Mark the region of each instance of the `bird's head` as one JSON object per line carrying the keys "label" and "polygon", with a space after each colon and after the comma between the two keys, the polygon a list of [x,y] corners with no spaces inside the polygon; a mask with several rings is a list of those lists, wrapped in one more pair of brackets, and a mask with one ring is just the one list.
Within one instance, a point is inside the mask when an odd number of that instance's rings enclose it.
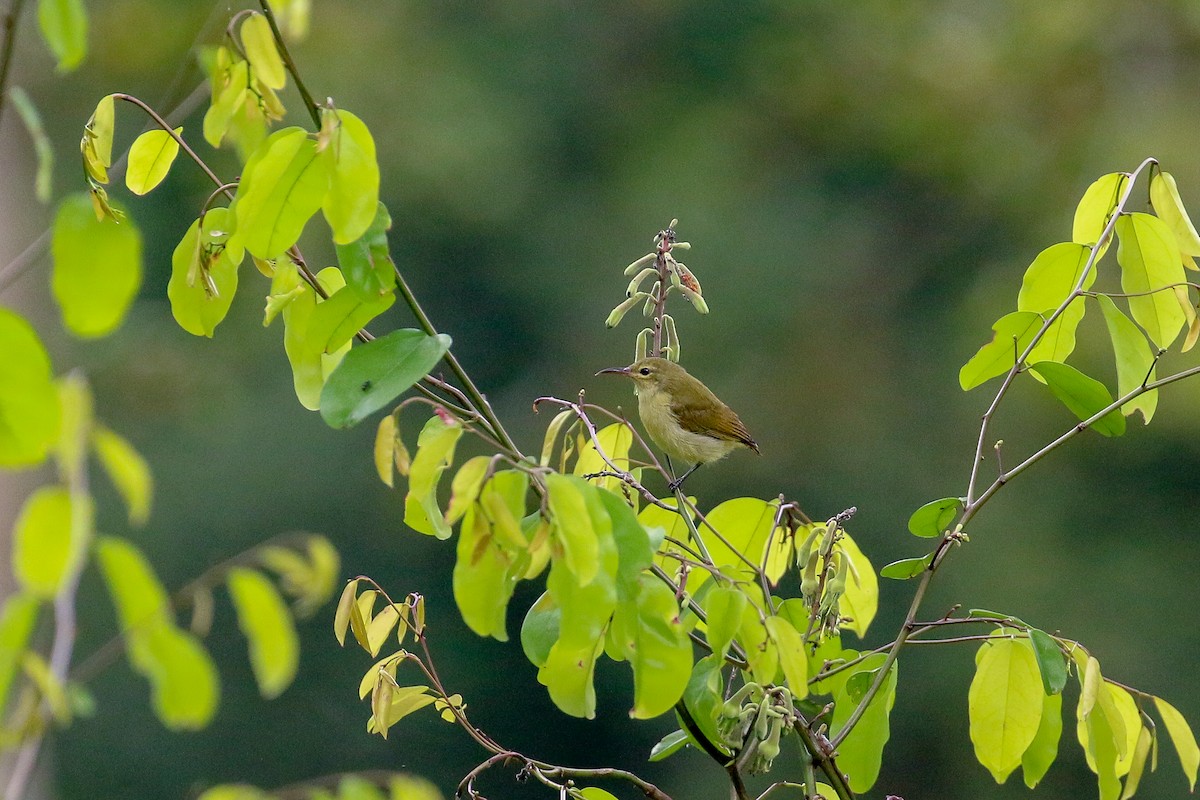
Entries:
{"label": "bird's head", "polygon": [[657,357],[648,357],[639,360],[626,367],[601,369],[597,374],[617,374],[630,378],[638,389],[638,396],[660,390],[668,390],[678,384],[688,376],[685,370],[677,364],[666,359]]}

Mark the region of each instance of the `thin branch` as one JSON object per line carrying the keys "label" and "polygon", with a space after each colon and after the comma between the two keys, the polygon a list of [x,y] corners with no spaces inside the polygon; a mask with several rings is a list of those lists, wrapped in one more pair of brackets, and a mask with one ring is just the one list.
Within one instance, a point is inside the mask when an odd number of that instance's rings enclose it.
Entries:
{"label": "thin branch", "polygon": [[297,89],[300,93],[307,110],[317,129],[321,127],[320,109],[309,92],[300,75],[282,35],[268,0],[260,0],[260,6],[268,22],[286,68],[292,77]]}
{"label": "thin branch", "polygon": [[13,0],[12,4],[3,19],[2,26],[4,37],[3,47],[0,51],[0,117],[2,119],[5,101],[7,97],[8,83],[11,61],[15,50],[16,36],[16,27],[23,9],[25,0]]}

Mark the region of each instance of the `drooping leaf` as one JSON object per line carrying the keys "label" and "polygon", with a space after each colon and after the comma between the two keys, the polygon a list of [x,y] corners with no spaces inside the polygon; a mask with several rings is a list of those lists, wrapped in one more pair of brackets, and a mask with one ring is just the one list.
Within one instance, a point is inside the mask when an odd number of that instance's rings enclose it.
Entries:
{"label": "drooping leaf", "polygon": [[140,654],[133,659],[135,665],[151,682],[153,689],[153,707],[158,718],[168,729],[184,731],[197,730],[206,727],[215,714],[219,700],[219,681],[218,674],[210,656],[196,637],[171,625],[157,625],[141,632],[135,636],[133,645]]}
{"label": "drooping leaf", "polygon": [[25,319],[10,310],[0,307],[0,353],[5,354],[0,360],[0,467],[20,467],[36,465],[42,461],[58,438],[61,416],[59,393],[54,382],[50,360],[34,329]]}
{"label": "drooping leaf", "polygon": [[377,474],[382,482],[390,488],[394,488],[395,469],[394,460],[396,441],[398,434],[395,414],[389,414],[382,417],[377,428],[373,452],[373,459]]}
{"label": "drooping leaf", "polygon": [[841,549],[848,562],[850,572],[844,593],[839,601],[842,615],[847,618],[842,627],[856,633],[860,638],[865,637],[867,630],[877,611],[879,594],[878,579],[871,563],[850,535],[844,531],[836,546]]}
{"label": "drooping leaf", "polygon": [[[32,595],[46,599],[53,598],[67,574],[73,552],[72,535],[72,499],[67,489],[55,485],[38,488],[25,502],[14,526],[13,539],[13,572],[23,590]],[[78,502],[87,503],[86,498],[80,497]],[[78,513],[91,515],[89,509]]]}
{"label": "drooping leaf", "polygon": [[120,224],[110,219],[98,222],[92,208],[92,202],[87,193],[76,193],[63,198],[55,219],[51,241],[53,293],[62,313],[64,325],[71,333],[84,338],[104,337],[120,326],[140,286],[142,275],[140,233],[128,217]]}
{"label": "drooping leaf", "polygon": [[58,72],[63,73],[72,71],[80,64],[87,53],[88,16],[82,0],[38,0],[38,19],[42,36],[47,46],[56,59]]}
{"label": "drooping leaf", "polygon": [[39,603],[35,596],[25,593],[14,593],[7,597],[0,612],[0,708],[6,708],[9,691],[11,687],[23,654],[26,650],[37,619]]}
{"label": "drooping leaf", "polygon": [[405,499],[405,523],[418,532],[444,539],[449,538],[452,532],[437,503],[437,491],[441,475],[453,460],[456,443],[463,433],[462,424],[435,415],[428,420],[418,439],[418,449],[411,466],[409,478],[409,490]]}
{"label": "drooping leaf", "polygon": [[173,618],[167,593],[143,554],[130,542],[115,537],[103,536],[96,540],[96,553],[123,632],[128,632],[141,627],[152,627],[156,625],[173,625]]}
{"label": "drooping leaf", "polygon": [[61,423],[59,436],[55,448],[55,457],[58,463],[58,472],[62,483],[68,486],[82,486],[91,435],[96,424],[94,418],[94,403],[90,387],[85,378],[80,373],[70,373],[58,380],[58,397],[61,410]]}
{"label": "drooping leaf", "polygon": [[[1156,378],[1154,367],[1156,359],[1142,331],[1120,311],[1110,298],[1102,295],[1098,298],[1114,350],[1117,370],[1117,394],[1121,397]],[[1123,406],[1121,410],[1127,417],[1140,410],[1147,425],[1150,421],[1157,407],[1158,393],[1157,389],[1146,392]]]}
{"label": "drooping leaf", "polygon": [[286,80],[285,68],[276,46],[269,22],[263,14],[253,13],[244,20],[239,30],[243,48],[250,63],[259,79],[269,88],[277,90],[284,88]]}
{"label": "drooping leaf", "polygon": [[[694,724],[706,739],[720,750],[724,751],[725,747],[721,744],[722,738],[717,730],[716,717],[718,710],[724,701],[723,689],[724,685],[721,671],[724,665],[724,659],[711,655],[697,661],[694,667],[683,696],[684,708]],[[677,711],[677,717],[681,719],[681,727],[688,732],[692,726],[682,723],[683,714]],[[689,740],[699,748],[699,742],[695,742],[689,732]]]}
{"label": "drooping leaf", "polygon": [[153,493],[153,481],[149,466],[132,445],[121,436],[102,426],[97,426],[92,432],[92,444],[100,462],[125,502],[131,524],[144,525],[149,516]]}
{"label": "drooping leaf", "polygon": [[322,210],[332,230],[335,244],[345,245],[356,241],[366,233],[376,218],[379,201],[380,172],[376,159],[375,144],[368,127],[355,114],[339,109],[322,109],[323,134],[328,130],[328,137],[321,155],[328,162],[329,190],[322,205]]}
{"label": "drooping leaf", "polygon": [[960,370],[959,377],[960,385],[964,391],[968,391],[995,377],[1005,374],[1013,367],[1016,358],[1023,353],[1043,323],[1043,319],[1037,312],[1017,311],[1000,318],[993,326],[994,338],[983,346]]}
{"label": "drooping leaf", "polygon": [[85,127],[85,132],[81,142],[81,152],[83,157],[85,170],[89,177],[100,184],[106,184],[108,180],[107,169],[112,163],[111,155],[115,125],[115,109],[114,96],[110,94],[101,99]]}
{"label": "drooping leaf", "polygon": [[331,426],[337,428],[350,427],[391,402],[432,370],[450,348],[451,338],[444,334],[431,337],[416,329],[400,329],[352,349],[329,377],[321,394],[320,408],[323,419]]}
{"label": "drooping leaf", "polygon": [[553,598],[547,593],[543,593],[527,612],[522,625],[520,637],[523,651],[530,663],[537,667],[541,667],[545,664],[551,649],[559,636],[561,613]]}
{"label": "drooping leaf", "polygon": [[578,478],[550,472],[546,477],[547,499],[557,535],[563,549],[566,566],[573,572],[580,586],[586,586],[595,576],[598,570],[599,537],[594,527],[585,494],[595,490]]}
{"label": "drooping leaf", "polygon": [[226,579],[241,630],[248,640],[251,664],[261,696],[273,700],[293,682],[299,663],[299,644],[294,622],[285,602],[269,578],[256,570],[236,566],[228,574]]}
{"label": "drooping leaf", "polygon": [[[1055,362],[1041,362],[1029,366],[1044,379],[1051,392],[1074,414],[1082,421],[1086,421],[1113,403],[1113,398],[1105,386],[1069,365]],[[1092,423],[1091,428],[1106,436],[1119,436],[1125,432],[1125,419],[1117,408]]]}
{"label": "drooping leaf", "polygon": [[931,553],[924,556],[898,560],[882,567],[879,573],[881,577],[897,580],[907,580],[922,574],[932,562],[933,554]]}
{"label": "drooping leaf", "polygon": [[522,576],[529,558],[525,548],[526,543],[519,529],[507,534],[498,533],[506,524],[497,517],[507,517],[512,527],[523,513],[528,481],[526,473],[515,470],[497,472],[483,488],[485,497],[468,509],[463,519],[457,546],[457,557],[453,573],[453,588],[456,603],[465,622],[477,635],[494,637],[499,641],[507,641],[506,615],[508,604],[517,583]]}
{"label": "drooping leaf", "polygon": [[1121,283],[1123,292],[1140,295],[1129,297],[1129,305],[1133,318],[1147,333],[1153,342],[1163,349],[1169,347],[1185,324],[1186,317],[1173,291],[1167,287],[1186,281],[1178,244],[1172,231],[1161,219],[1145,213],[1133,213],[1120,216],[1115,226],[1119,239],[1117,257],[1122,277]]}
{"label": "drooping leaf", "polygon": [[1159,171],[1151,180],[1150,197],[1156,215],[1165,222],[1174,235],[1181,254],[1188,256],[1200,256],[1200,237],[1184,206],[1174,177],[1169,173]]}
{"label": "drooping leaf", "polygon": [[951,497],[937,500],[927,503],[915,511],[911,516],[908,523],[908,529],[913,535],[925,538],[941,537],[963,508],[963,498]]}
{"label": "drooping leaf", "polygon": [[476,456],[467,460],[459,469],[451,483],[451,496],[445,515],[446,524],[452,525],[463,517],[469,507],[476,501],[491,462],[488,456]]}
{"label": "drooping leaf", "polygon": [[1099,178],[1088,187],[1075,212],[1072,237],[1072,241],[1090,247],[1097,243],[1128,182],[1129,176],[1124,173],[1110,173]]}
{"label": "drooping leaf", "polygon": [[349,243],[335,245],[338,263],[345,276],[348,286],[365,301],[374,299],[393,290],[396,285],[396,276],[388,248],[387,231],[391,229],[392,221],[387,209],[383,204],[379,203],[372,223],[359,239]]}
{"label": "drooping leaf", "polygon": [[1139,733],[1133,759],[1123,791],[1121,795],[1121,800],[1129,800],[1134,797],[1144,774],[1146,763],[1150,756],[1154,740],[1154,735],[1148,727],[1139,727]]}
{"label": "drooping leaf", "polygon": [[[847,775],[850,787],[855,793],[867,792],[877,780],[882,761],[883,748],[890,737],[889,715],[894,704],[899,662],[894,662],[877,693],[856,725],[839,747],[838,765]],[[845,725],[852,713],[864,699],[865,688],[872,680],[855,682],[855,675],[871,673],[863,676],[872,679],[886,657],[881,654],[865,659],[834,691],[835,706],[830,730],[835,737]]]}
{"label": "drooping leaf", "polygon": [[312,316],[305,338],[305,347],[312,353],[333,353],[349,343],[366,324],[389,308],[395,301],[395,294],[383,294],[369,301],[363,301],[358,294],[347,286],[343,287],[318,304]]}
{"label": "drooping leaf", "polygon": [[969,694],[970,734],[978,761],[989,770],[997,783],[1003,783],[1011,772],[1021,765],[1023,755],[1033,742],[1041,723],[1045,695],[1042,690],[1036,658],[1028,642],[1017,639],[998,637],[983,645]]}
{"label": "drooping leaf", "polygon": [[1023,779],[1027,787],[1032,789],[1038,784],[1056,759],[1063,726],[1062,713],[1063,695],[1059,693],[1044,695],[1042,701],[1042,714],[1037,731],[1032,742],[1022,755],[1021,760]]}
{"label": "drooping leaf", "polygon": [[[128,158],[128,165],[125,176],[126,186],[136,195],[144,195],[153,189],[165,178],[179,151],[179,145],[175,138],[165,130],[155,129],[141,134],[131,146]],[[183,128],[174,128],[176,136],[181,135]]]}
{"label": "drooping leaf", "polygon": [[1183,715],[1173,706],[1163,699],[1155,697],[1155,704],[1177,753],[1185,776],[1189,785],[1189,791],[1194,790],[1197,777],[1197,772],[1200,767],[1200,749],[1197,745],[1195,736]]}
{"label": "drooping leaf", "polygon": [[[1094,267],[1084,277],[1084,270],[1089,261],[1090,249],[1082,244],[1061,243],[1052,246],[1041,252],[1026,271],[1018,298],[1018,310],[1039,313],[1047,317],[1063,303],[1082,280],[1081,288],[1087,291],[1095,281],[1096,271]],[[1075,331],[1085,312],[1084,297],[1077,297],[1050,326],[1026,359],[1031,363],[1046,360],[1063,362],[1073,351],[1075,346]]]}
{"label": "drooping leaf", "polygon": [[704,598],[704,607],[706,614],[706,638],[716,656],[724,657],[740,625],[748,600],[743,592],[731,586],[714,586]]}
{"label": "drooping leaf", "polygon": [[213,75],[212,102],[203,119],[203,136],[207,143],[214,148],[219,147],[229,131],[235,115],[245,107],[249,92],[249,63],[242,60],[230,63],[227,48],[218,48],[218,54],[224,51],[226,57],[224,61],[218,57],[218,66]]}
{"label": "drooping leaf", "polygon": [[239,234],[246,249],[259,258],[268,259],[277,258],[297,241],[306,223],[321,206],[329,187],[328,161],[319,157],[316,144],[302,128],[290,127],[274,132],[264,143],[246,165],[238,191],[236,209]]}
{"label": "drooping leaf", "polygon": [[1029,639],[1035,655],[1042,681],[1045,695],[1056,695],[1061,693],[1067,682],[1069,676],[1066,658],[1057,642],[1051,636],[1036,628],[1030,628],[1029,633]]}
{"label": "drooping leaf", "polygon": [[692,647],[686,631],[680,623],[679,606],[670,588],[652,576],[642,574],[636,582],[636,594],[632,600],[624,600],[618,607],[619,615],[624,608],[625,654],[634,674],[634,703],[629,715],[635,719],[651,719],[669,711],[681,697],[688,683],[693,665]]}
{"label": "drooping leaf", "polygon": [[653,746],[647,760],[653,763],[664,760],[686,747],[689,741],[689,736],[686,731],[680,729],[669,733]]}
{"label": "drooping leaf", "polygon": [[211,337],[228,312],[238,287],[238,269],[244,257],[244,250],[238,238],[230,235],[235,222],[234,214],[226,207],[209,209],[202,221],[194,221],[172,254],[172,273],[166,289],[173,315],[181,328],[194,335]]}
{"label": "drooping leaf", "polygon": [[[597,444],[619,470],[626,471],[630,470],[629,452],[633,440],[631,431],[627,424],[614,423],[597,431],[596,441],[589,440],[580,448],[573,473],[579,477],[604,472],[612,472],[611,468],[597,449]],[[619,477],[605,476],[594,480],[596,486],[614,492],[619,492],[622,482]]]}
{"label": "drooping leaf", "polygon": [[767,616],[766,625],[768,633],[775,644],[779,654],[780,666],[789,687],[796,698],[804,698],[808,692],[808,666],[803,637],[788,620],[780,616]]}

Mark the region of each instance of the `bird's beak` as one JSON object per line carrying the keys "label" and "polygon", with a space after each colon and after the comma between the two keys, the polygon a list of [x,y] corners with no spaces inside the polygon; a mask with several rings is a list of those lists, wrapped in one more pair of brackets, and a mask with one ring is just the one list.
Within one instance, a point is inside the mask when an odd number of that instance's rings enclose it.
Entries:
{"label": "bird's beak", "polygon": [[626,376],[630,376],[630,368],[626,366],[627,367],[613,368],[608,368],[602,369],[596,373],[597,377],[599,375],[608,373],[613,374],[618,374]]}

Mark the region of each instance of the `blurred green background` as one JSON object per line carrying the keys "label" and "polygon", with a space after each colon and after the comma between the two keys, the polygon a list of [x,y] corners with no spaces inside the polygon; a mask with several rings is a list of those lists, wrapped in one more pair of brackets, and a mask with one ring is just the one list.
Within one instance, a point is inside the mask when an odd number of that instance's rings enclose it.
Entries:
{"label": "blurred green background", "polygon": [[[637,320],[605,332],[602,321],[625,289],[621,271],[674,216],[713,313],[706,318],[676,307],[685,364],[742,414],[764,455],[738,454],[690,480],[703,506],[742,494],[795,497],[814,518],[858,506],[851,530],[876,565],[923,552],[904,522],[923,501],[964,492],[979,417],[995,384],[964,396],[956,370],[989,336],[989,323],[1013,307],[1023,269],[1044,246],[1069,238],[1074,205],[1091,180],[1154,156],[1177,177],[1185,202],[1200,203],[1200,4],[1193,2],[712,2],[619,0],[611,3],[314,0],[311,36],[292,51],[312,91],[363,117],[377,140],[396,260],[522,447],[537,449],[547,418],[531,414],[531,399],[548,393],[633,408],[629,385],[591,375],[630,360]],[[63,336],[50,300],[45,257],[0,297],[36,320],[60,371],[81,367],[94,383],[101,415],[148,456],[157,477],[156,509],[146,530],[128,530],[115,497],[102,498],[102,528],[137,540],[171,588],[261,539],[296,528],[327,533],[343,553],[345,575],[368,572],[394,593],[428,595],[435,657],[448,684],[464,695],[477,723],[505,745],[554,762],[632,768],[679,798],[725,798],[723,773],[695,752],[649,766],[644,756],[672,722],[630,723],[628,669],[602,661],[599,719],[572,720],[553,709],[517,645],[475,638],[459,620],[448,588],[454,548],[404,529],[400,495],[381,486],[369,461],[373,425],[336,433],[296,404],[278,327],[260,327],[266,284],[247,264],[233,311],[211,342],[190,337],[173,323],[164,293],[172,250],[211,188],[182,161],[159,190],[127,205],[146,235],[145,288],[127,325],[106,341],[80,343]],[[955,604],[1001,610],[1087,643],[1110,677],[1164,696],[1200,723],[1197,544],[1197,381],[1167,391],[1154,425],[1112,442],[1087,434],[999,494],[935,583],[923,616],[940,616]],[[425,774],[451,795],[459,777],[484,756],[456,729],[423,712],[399,725],[387,742],[363,732],[368,711],[354,691],[370,660],[358,650],[339,650],[330,634],[331,606],[304,626],[300,678],[277,702],[258,699],[231,609],[221,605],[211,641],[224,681],[221,711],[208,731],[169,736],[152,717],[145,685],[121,662],[93,683],[100,713],[55,736],[48,752],[49,795],[65,798],[185,798],[216,782],[239,781],[270,787],[338,771],[390,767]],[[58,192],[78,190],[77,140],[96,99],[123,90],[167,109],[200,82],[193,47],[217,42],[235,5],[177,0],[92,1],[91,55],[79,72],[59,77],[37,38],[32,12],[21,21],[14,79],[39,103],[59,157]],[[965,715],[973,647],[913,648],[903,658],[891,737],[875,795],[1023,797],[1019,774],[999,788],[973,759]],[[0,263],[7,263],[47,226],[51,212],[32,201],[33,149],[10,112],[0,127]],[[1040,386],[1015,390],[995,430],[1013,464],[1073,421]],[[1036,796],[1081,797],[1096,792],[1068,723],[1057,763]],[[80,655],[110,637],[116,622],[96,574],[83,580]],[[1078,364],[1111,382],[1111,357],[1095,309],[1084,320]],[[914,587],[887,581],[869,647],[891,640]],[[1143,782],[1140,798],[1177,797],[1187,788],[1166,742],[1159,773]],[[237,174],[233,157],[202,144],[199,112],[184,121],[185,133],[224,176]],[[35,476],[1,474],[0,529]],[[483,787],[491,798],[547,796],[498,772]],[[333,263],[318,222],[302,245],[312,265]],[[118,147],[128,146],[143,123],[127,106],[118,111]],[[540,589],[524,585],[513,602],[510,633]],[[411,325],[399,306],[373,328]],[[290,121],[308,124],[290,87]]]}

